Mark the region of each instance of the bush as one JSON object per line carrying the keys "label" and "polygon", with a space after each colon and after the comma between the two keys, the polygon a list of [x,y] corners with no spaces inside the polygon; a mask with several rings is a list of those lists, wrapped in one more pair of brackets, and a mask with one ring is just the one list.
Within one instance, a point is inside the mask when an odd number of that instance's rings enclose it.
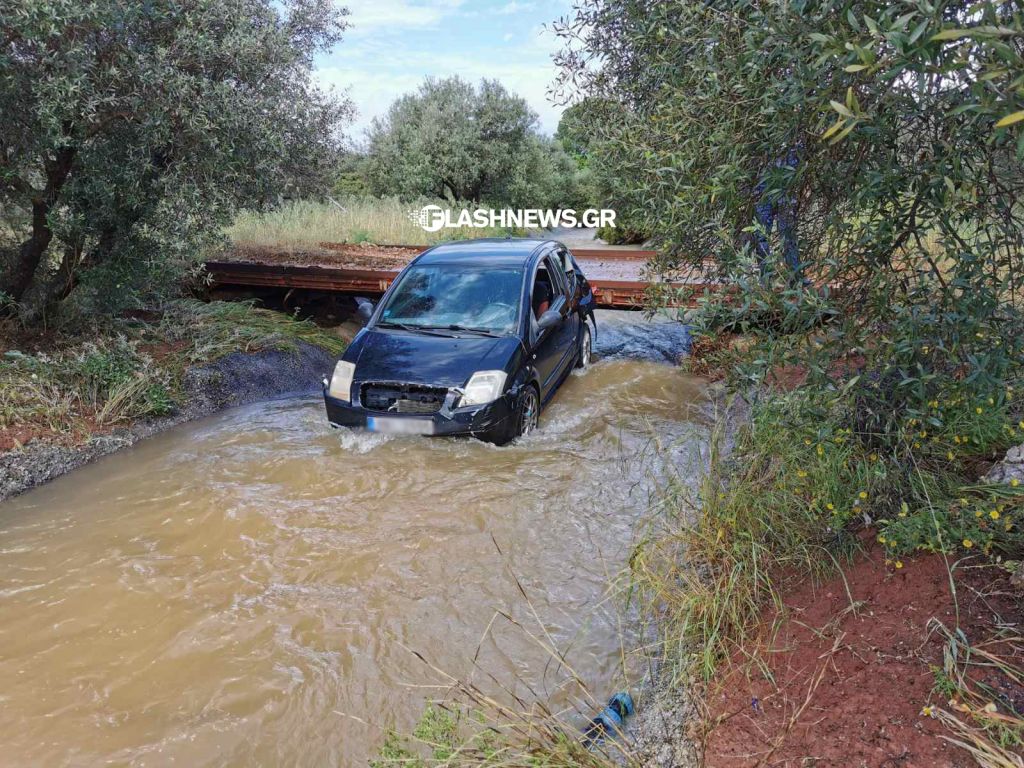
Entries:
{"label": "bush", "polygon": [[596,237],[603,240],[610,245],[633,244],[642,244],[648,239],[647,235],[639,230],[632,228],[628,226],[602,227],[597,230]]}

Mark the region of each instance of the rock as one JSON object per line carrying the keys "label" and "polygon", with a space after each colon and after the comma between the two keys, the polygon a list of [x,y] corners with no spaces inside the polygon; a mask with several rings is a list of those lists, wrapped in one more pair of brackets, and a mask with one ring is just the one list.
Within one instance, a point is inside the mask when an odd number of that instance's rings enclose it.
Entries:
{"label": "rock", "polygon": [[1009,448],[1003,460],[994,465],[982,479],[986,482],[999,483],[1011,483],[1014,479],[1024,484],[1024,444]]}

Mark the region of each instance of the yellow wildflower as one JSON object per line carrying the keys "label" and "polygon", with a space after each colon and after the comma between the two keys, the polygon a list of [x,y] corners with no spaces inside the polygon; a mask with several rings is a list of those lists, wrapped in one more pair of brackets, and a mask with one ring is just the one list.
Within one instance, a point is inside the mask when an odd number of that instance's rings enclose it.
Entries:
{"label": "yellow wildflower", "polygon": [[867,492],[863,491],[861,491],[858,495],[860,499],[864,500],[868,498],[868,496]]}
{"label": "yellow wildflower", "polygon": [[976,407],[976,413],[980,415],[981,414],[983,413],[983,408],[979,407]]}
{"label": "yellow wildflower", "polygon": [[1015,478],[1012,478],[1010,482],[1011,487],[1017,487],[1021,484],[1020,483],[1019,479]]}
{"label": "yellow wildflower", "polygon": [[880,535],[877,537],[877,541],[882,544],[886,544],[886,538],[884,535]]}
{"label": "yellow wildflower", "polygon": [[894,563],[895,568],[900,570],[903,566],[903,565],[902,561],[898,560]]}
{"label": "yellow wildflower", "polygon": [[993,510],[989,512],[989,517],[993,520],[998,520],[1000,516],[1000,514],[997,510]]}
{"label": "yellow wildflower", "polygon": [[921,711],[921,716],[930,717],[935,717],[935,706],[929,705],[924,707]]}
{"label": "yellow wildflower", "polygon": [[798,470],[797,472],[797,476],[801,478],[803,478],[807,477],[807,472],[803,470]]}
{"label": "yellow wildflower", "polygon": [[951,461],[954,459],[954,455],[952,451],[948,451],[947,454],[947,460]]}
{"label": "yellow wildflower", "polygon": [[966,548],[969,549],[973,547],[973,542],[970,538],[966,538],[962,541],[962,545]]}
{"label": "yellow wildflower", "polygon": [[818,444],[816,448],[816,451],[819,456],[824,454],[824,449],[822,445]]}
{"label": "yellow wildflower", "polygon": [[834,511],[835,508],[833,503],[828,503],[826,504],[826,508],[830,511]]}

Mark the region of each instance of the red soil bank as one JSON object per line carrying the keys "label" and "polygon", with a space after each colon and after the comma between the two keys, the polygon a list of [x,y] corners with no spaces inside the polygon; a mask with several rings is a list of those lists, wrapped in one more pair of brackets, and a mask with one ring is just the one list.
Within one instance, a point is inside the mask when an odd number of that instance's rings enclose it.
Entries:
{"label": "red soil bank", "polygon": [[[946,709],[944,695],[933,691],[935,679],[929,665],[942,665],[942,636],[928,633],[928,620],[935,616],[951,629],[957,625],[946,562],[935,555],[904,559],[901,570],[885,565],[882,549],[874,544],[845,571],[846,585],[839,576],[816,588],[809,584],[792,591],[785,600],[789,613],[763,655],[772,680],[755,666],[733,667],[708,693],[712,729],[706,740],[706,764],[713,767],[752,766],[876,766],[880,768],[976,765],[968,754],[940,737],[952,734],[937,721],[921,715],[923,706],[934,703]],[[954,571],[961,625],[972,645],[992,636],[997,618],[1019,628],[1024,615],[1019,594],[1002,571],[994,568],[966,568],[965,561]],[[1006,681],[994,681],[1020,708],[1024,690],[1007,691]]]}

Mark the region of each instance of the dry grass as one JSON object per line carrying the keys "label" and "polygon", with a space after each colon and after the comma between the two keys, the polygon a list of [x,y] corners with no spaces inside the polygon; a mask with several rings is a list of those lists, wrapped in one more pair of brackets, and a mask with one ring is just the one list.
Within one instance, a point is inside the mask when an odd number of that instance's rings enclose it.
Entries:
{"label": "dry grass", "polygon": [[434,201],[407,203],[394,198],[345,198],[336,205],[331,202],[297,201],[287,203],[276,210],[265,213],[244,212],[226,232],[236,244],[308,248],[323,242],[428,245],[452,239],[497,236],[520,233],[505,229],[446,229],[430,234],[409,219],[409,212]]}
{"label": "dry grass", "polygon": [[307,342],[341,354],[345,341],[307,322],[245,303],[205,302],[182,300],[168,303],[161,309],[159,322],[115,318],[68,335],[55,336],[47,350],[30,352],[10,349],[0,357],[0,432],[28,436],[46,436],[77,440],[100,428],[126,423],[134,419],[166,415],[187,395],[181,391],[181,377],[187,366],[209,362],[232,352],[293,348],[297,342]]}
{"label": "dry grass", "polygon": [[982,768],[1024,768],[1021,750],[1024,746],[1024,720],[1004,699],[1003,692],[990,684],[993,679],[1003,680],[1011,688],[1020,690],[1024,682],[1024,670],[1019,663],[1024,648],[1024,638],[1009,628],[984,641],[972,644],[962,630],[948,628],[940,620],[932,619],[929,624],[930,630],[944,639],[942,670],[936,670],[937,689],[948,698],[948,708],[930,707],[925,711],[942,723],[954,734],[946,739],[967,751]]}

